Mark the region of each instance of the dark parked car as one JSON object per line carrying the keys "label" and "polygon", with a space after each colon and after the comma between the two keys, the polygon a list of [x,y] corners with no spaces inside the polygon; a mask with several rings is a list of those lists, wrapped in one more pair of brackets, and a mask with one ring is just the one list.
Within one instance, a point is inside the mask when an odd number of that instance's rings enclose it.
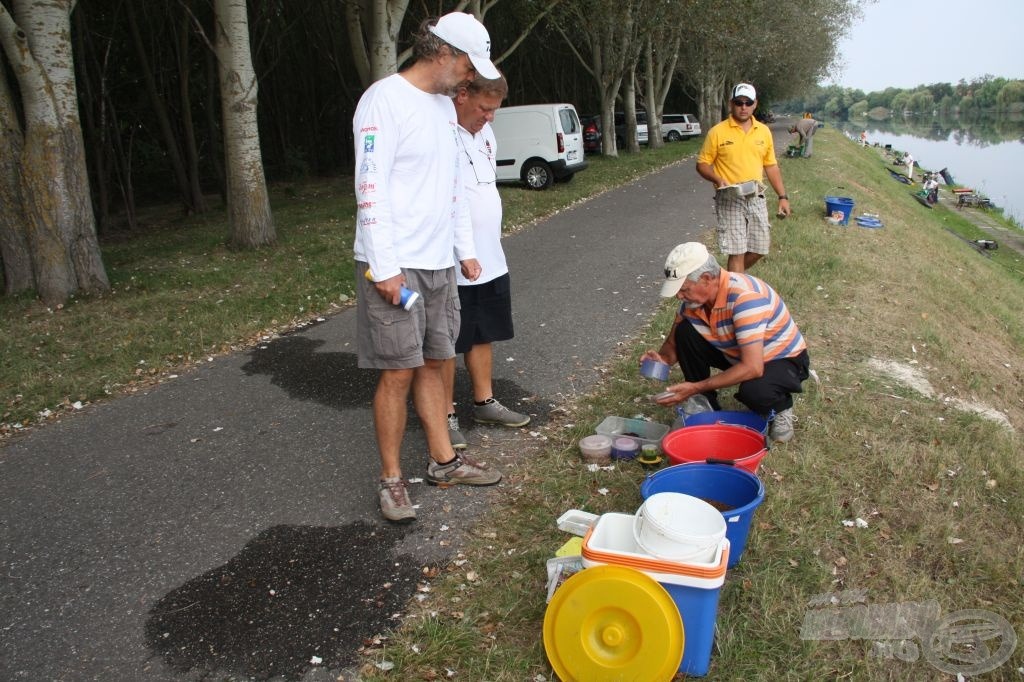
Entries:
{"label": "dark parked car", "polygon": [[600,122],[600,117],[596,115],[586,115],[581,117],[581,123],[583,131],[584,153],[600,153],[601,149],[601,140],[602,136]]}
{"label": "dark parked car", "polygon": [[[646,112],[643,110],[636,110],[636,135],[638,144],[648,144],[648,130]],[[615,130],[617,147],[622,148],[625,146],[625,133],[626,129],[625,114],[622,112],[615,112]]]}

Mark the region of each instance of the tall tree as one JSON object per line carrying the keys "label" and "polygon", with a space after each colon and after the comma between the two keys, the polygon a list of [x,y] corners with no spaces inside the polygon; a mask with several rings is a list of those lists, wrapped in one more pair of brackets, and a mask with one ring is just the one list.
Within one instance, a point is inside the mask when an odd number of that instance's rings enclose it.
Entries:
{"label": "tall tree", "polygon": [[0,62],[0,129],[4,143],[0,145],[0,230],[0,259],[2,263],[5,281],[5,293],[10,294],[28,290],[35,286],[26,230],[26,222],[19,185],[19,167],[23,145],[23,137],[11,92],[6,79],[6,71]]}
{"label": "tall tree", "polygon": [[409,2],[409,0],[345,0],[346,25],[357,71],[364,89],[377,80],[397,71],[398,63],[397,41]]}
{"label": "tall tree", "polygon": [[683,2],[668,2],[666,3],[654,3],[652,7],[652,24],[646,34],[643,57],[644,73],[643,86],[645,106],[648,120],[648,145],[655,148],[662,146],[663,142],[660,124],[665,102],[674,80],[682,35]]}
{"label": "tall tree", "polygon": [[[635,18],[640,15],[644,0],[571,0],[562,5],[561,20],[555,20],[556,27],[583,67],[594,80],[599,97],[602,120],[605,132],[602,138],[602,153],[617,157],[614,123],[615,99],[626,77],[632,79],[642,45],[640,38],[640,25]],[[567,24],[579,29],[570,36],[565,28]]]}
{"label": "tall tree", "polygon": [[215,0],[216,32],[216,49],[218,62],[227,187],[227,195],[230,244],[242,248],[253,248],[273,243],[276,238],[263,167],[257,118],[257,81],[251,58],[247,9],[245,0]]}
{"label": "tall tree", "polygon": [[[356,68],[364,88],[395,71],[411,54],[409,49],[399,53],[398,40],[409,5],[409,0],[344,0],[347,30]],[[559,5],[563,0],[548,0],[547,2],[527,3],[526,12],[529,18],[516,37],[507,40],[509,47],[499,55],[492,52],[494,64],[499,64],[511,54],[541,20]],[[448,11],[459,11],[473,14],[477,19],[486,24],[486,14],[503,0],[458,0]],[[496,36],[492,35],[492,45]]]}
{"label": "tall tree", "polygon": [[75,4],[74,0],[14,0],[13,16],[0,4],[0,42],[18,80],[25,123],[20,169],[20,182],[28,226],[28,241],[35,274],[37,292],[48,305],[62,304],[77,291],[96,293],[110,290],[96,235],[84,146],[77,102],[75,75],[70,36],[70,14]]}

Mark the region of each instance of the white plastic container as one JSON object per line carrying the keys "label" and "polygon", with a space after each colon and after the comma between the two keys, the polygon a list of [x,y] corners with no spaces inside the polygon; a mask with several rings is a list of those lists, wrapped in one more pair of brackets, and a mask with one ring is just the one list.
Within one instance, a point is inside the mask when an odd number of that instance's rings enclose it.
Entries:
{"label": "white plastic container", "polygon": [[638,419],[608,416],[596,428],[596,433],[610,436],[614,438],[622,436],[636,440],[638,450],[645,444],[659,444],[664,436],[669,432],[669,426],[662,424]]}
{"label": "white plastic container", "polygon": [[581,537],[585,535],[598,519],[598,515],[580,510],[576,509],[570,509],[561,515],[556,522],[559,529]]}
{"label": "white plastic container", "polygon": [[663,492],[649,496],[638,510],[635,516],[633,532],[637,545],[650,555],[666,560],[706,562],[712,560],[726,533],[727,525],[720,511],[700,498],[681,493]]}

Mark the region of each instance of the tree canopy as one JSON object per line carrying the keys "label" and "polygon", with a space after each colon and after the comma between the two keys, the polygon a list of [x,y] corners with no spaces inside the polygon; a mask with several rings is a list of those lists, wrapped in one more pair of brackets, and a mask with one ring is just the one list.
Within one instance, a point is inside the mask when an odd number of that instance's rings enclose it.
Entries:
{"label": "tree canopy", "polygon": [[[407,59],[411,35],[424,19],[454,10],[472,12],[490,29],[493,57],[509,80],[508,104],[554,101],[572,102],[581,114],[600,112],[606,122],[617,111],[696,111],[706,127],[721,119],[730,83],[744,79],[755,83],[763,101],[800,93],[824,76],[835,63],[837,44],[861,0],[786,0],[771,4],[746,0],[469,0],[411,3],[407,0],[229,0],[0,0],[0,121],[6,144],[0,155],[0,198],[4,199],[0,224],[0,255],[7,292],[48,287],[47,299],[57,302],[76,292],[102,292],[107,284],[96,241],[109,232],[142,228],[137,205],[156,202],[176,204],[182,214],[200,213],[219,203],[235,209],[228,241],[242,248],[268,247],[274,240],[273,222],[259,182],[350,173],[353,160],[351,121],[356,102],[370,82],[400,67]],[[1018,97],[986,83],[958,96],[976,108]],[[41,257],[62,260],[63,273],[50,283],[44,282]],[[956,96],[960,86],[930,93],[933,101]],[[605,151],[616,154],[613,134]]]}

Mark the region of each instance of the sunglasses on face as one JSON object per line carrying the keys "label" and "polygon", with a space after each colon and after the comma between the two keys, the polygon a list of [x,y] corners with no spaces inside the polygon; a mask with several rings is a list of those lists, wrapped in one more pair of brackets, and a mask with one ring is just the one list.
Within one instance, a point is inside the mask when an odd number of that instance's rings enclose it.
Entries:
{"label": "sunglasses on face", "polygon": [[735,99],[731,101],[734,106],[743,107],[750,107],[754,105],[754,102],[750,100],[739,99]]}

